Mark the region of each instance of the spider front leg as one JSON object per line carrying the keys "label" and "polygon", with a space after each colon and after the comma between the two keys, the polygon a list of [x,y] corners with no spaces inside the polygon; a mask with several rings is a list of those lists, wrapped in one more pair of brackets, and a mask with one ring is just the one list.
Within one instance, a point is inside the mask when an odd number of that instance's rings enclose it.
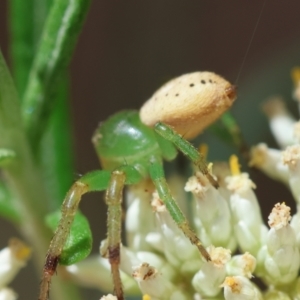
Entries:
{"label": "spider front leg", "polygon": [[219,187],[218,183],[209,172],[205,159],[199,151],[190,143],[172,129],[167,125],[161,122],[155,124],[154,128],[157,133],[167,140],[171,142],[185,155],[194,163],[207,178],[214,187],[217,188]]}
{"label": "spider front leg", "polygon": [[190,239],[191,243],[195,245],[199,250],[202,255],[207,261],[211,260],[210,256],[202,244],[200,240],[192,230],[190,227],[186,218],[172,196],[165,177],[163,168],[162,163],[154,159],[152,160],[149,168],[150,176],[158,192],[160,198],[165,205],[171,216],[175,222],[185,235]]}
{"label": "spider front leg", "polygon": [[50,285],[52,276],[55,274],[57,266],[59,262],[59,258],[62,252],[64,246],[68,237],[70,230],[72,224],[81,198],[84,193],[88,192],[89,186],[82,179],[76,182],[75,182],[68,192],[62,205],[61,212],[62,215],[60,221],[53,238],[52,239],[46,256],[40,288],[39,300],[47,300],[49,296]]}
{"label": "spider front leg", "polygon": [[[102,191],[107,189],[106,200],[108,204],[108,229],[109,251],[109,259],[110,259],[114,283],[116,292],[119,292],[122,296],[122,290],[120,280],[118,277],[118,266],[119,258],[118,249],[120,241],[120,234],[121,214],[121,198],[124,184],[133,184],[138,182],[142,179],[140,175],[133,167],[127,166],[123,166],[117,170],[112,172],[105,170],[92,172],[82,176],[79,180],[74,183],[68,192],[63,202],[61,209],[61,217],[54,235],[52,239],[46,256],[41,283],[40,288],[39,300],[45,300],[49,299],[49,294],[51,279],[55,272],[68,237],[81,199],[85,193],[95,191]],[[124,299],[121,295],[117,300]]]}

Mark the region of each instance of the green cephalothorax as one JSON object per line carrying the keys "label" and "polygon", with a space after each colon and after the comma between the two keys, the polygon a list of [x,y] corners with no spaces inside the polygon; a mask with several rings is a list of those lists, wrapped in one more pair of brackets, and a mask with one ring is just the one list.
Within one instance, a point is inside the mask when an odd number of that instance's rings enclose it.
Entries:
{"label": "green cephalothorax", "polygon": [[64,256],[64,247],[67,243],[68,236],[72,234],[71,227],[78,207],[83,195],[88,192],[106,190],[105,200],[108,208],[107,219],[107,257],[110,263],[115,295],[118,300],[124,300],[123,289],[119,270],[121,237],[123,189],[125,185],[141,184],[146,179],[150,179],[158,194],[161,201],[178,227],[208,262],[210,260],[210,256],[195,233],[191,229],[185,216],[170,192],[163,168],[163,160],[171,160],[175,158],[178,150],[190,159],[193,163],[208,179],[214,187],[218,186],[217,182],[211,174],[203,157],[181,134],[193,138],[225,111],[235,99],[235,88],[228,82],[216,74],[208,72],[197,72],[184,75],[172,81],[160,89],[145,105],[140,112],[132,110],[126,110],[115,114],[102,123],[96,131],[92,139],[103,170],[91,172],[83,176],[73,184],[66,196],[62,205],[60,218],[53,238],[50,245],[46,258],[42,280],[39,300],[47,300],[51,278],[55,272],[58,263],[63,264],[74,263],[78,258],[82,259],[89,249],[85,249],[84,255],[73,255],[70,251]]}
{"label": "green cephalothorax", "polygon": [[176,150],[172,143],[162,138],[151,128],[143,124],[140,120],[138,111],[130,110],[127,110],[116,113],[107,120],[100,124],[99,128],[95,132],[92,140],[102,165],[103,169],[113,170],[124,164],[132,165],[145,174],[146,170],[147,170],[150,157],[154,156],[163,157],[168,160],[174,159],[176,155]]}

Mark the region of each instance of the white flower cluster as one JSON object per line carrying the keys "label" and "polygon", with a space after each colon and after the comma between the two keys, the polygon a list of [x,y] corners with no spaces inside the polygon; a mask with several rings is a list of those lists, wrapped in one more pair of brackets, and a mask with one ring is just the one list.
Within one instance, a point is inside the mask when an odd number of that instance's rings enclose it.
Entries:
{"label": "white flower cluster", "polygon": [[[189,178],[184,187],[183,179],[177,175],[168,179],[171,189],[183,212],[187,215],[198,236],[211,256],[211,261],[207,262],[201,258],[196,247],[191,244],[174,222],[150,182],[146,181],[129,188],[127,192],[128,207],[126,221],[127,246],[122,246],[121,257],[122,282],[126,295],[136,295],[142,291],[144,300],[188,300],[192,299],[237,300],[300,300],[300,279],[298,275],[300,266],[300,122],[295,121],[286,110],[282,101],[276,97],[263,107],[270,119],[270,125],[276,139],[283,150],[270,149],[264,144],[260,144],[251,150],[251,165],[261,170],[271,177],[282,182],[289,187],[298,207],[297,213],[291,218],[289,208],[284,203],[275,205],[269,217],[268,223],[270,230],[263,222],[258,201],[254,192],[255,186],[247,173],[240,173],[237,157],[232,156],[229,165],[225,163],[215,163],[213,169],[220,185],[217,191],[199,171]],[[80,283],[109,292],[113,289],[110,277],[110,267],[105,257],[106,245],[102,243],[101,252],[103,256],[95,256],[67,268],[72,277]],[[262,292],[251,280],[255,275],[267,288]],[[300,98],[300,83],[294,94]],[[116,299],[113,295],[108,295],[100,299]]]}
{"label": "white flower cluster", "polygon": [[[174,222],[149,181],[129,188],[127,195],[129,206],[126,217],[127,247],[122,246],[121,253],[121,265],[123,285],[126,295],[141,293],[153,300],[158,299],[172,299],[176,300],[199,299],[262,299],[261,293],[250,280],[256,266],[256,258],[257,254],[264,244],[268,230],[263,224],[257,200],[253,191],[254,185],[245,173],[223,177],[229,173],[228,165],[222,164],[216,164],[216,173],[220,178],[221,186],[217,191],[199,171],[184,184],[179,176],[172,177],[169,181],[174,194],[180,197],[182,209],[186,215],[190,215],[197,234],[207,248],[212,260],[208,262],[202,259],[196,247],[191,244]],[[75,280],[83,284],[109,291],[113,289],[110,279],[110,267],[105,256],[107,243],[103,242],[101,248],[102,256],[92,257],[82,262],[67,268]],[[244,254],[230,255],[237,250],[238,245]],[[191,202],[192,211],[188,211],[188,202]],[[192,193],[192,199],[188,199],[188,191]],[[105,299],[110,299],[111,295],[107,295]],[[231,163],[234,167],[237,162]]]}
{"label": "white flower cluster", "polygon": [[6,286],[12,281],[19,271],[19,270],[25,266],[30,256],[31,252],[30,248],[21,241],[15,238],[9,240],[8,246],[0,251],[0,300],[13,300],[17,299],[17,294],[11,289]]}

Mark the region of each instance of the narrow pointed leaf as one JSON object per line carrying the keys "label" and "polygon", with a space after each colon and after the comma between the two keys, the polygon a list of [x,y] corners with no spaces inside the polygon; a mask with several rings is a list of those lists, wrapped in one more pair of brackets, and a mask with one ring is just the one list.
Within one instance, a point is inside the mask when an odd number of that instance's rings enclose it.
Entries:
{"label": "narrow pointed leaf", "polygon": [[30,139],[33,146],[38,143],[42,135],[49,120],[53,106],[53,101],[60,80],[69,62],[90,3],[90,0],[55,0],[52,6],[46,22],[39,47],[31,70],[27,87],[24,96],[23,107],[23,116]]}

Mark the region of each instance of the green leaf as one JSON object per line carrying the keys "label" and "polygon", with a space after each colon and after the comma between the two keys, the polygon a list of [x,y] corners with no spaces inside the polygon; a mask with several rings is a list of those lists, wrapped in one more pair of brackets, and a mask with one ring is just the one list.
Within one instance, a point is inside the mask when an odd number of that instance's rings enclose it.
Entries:
{"label": "green leaf", "polygon": [[4,59],[0,51],[0,135],[1,133],[0,147],[3,147],[4,144],[6,144],[6,138],[10,136],[12,132],[7,130],[17,130],[21,128],[21,118],[19,102],[17,92]]}
{"label": "green leaf", "polygon": [[40,45],[34,60],[32,70],[31,68],[29,79],[22,104],[24,122],[33,147],[38,143],[45,130],[47,124],[52,111],[56,92],[60,81],[70,60],[87,12],[91,0],[55,0],[52,6],[46,22],[42,36]]}
{"label": "green leaf", "polygon": [[47,188],[51,197],[52,201],[49,205],[51,211],[58,209],[62,203],[62,201],[70,186],[72,185],[74,178],[72,138],[70,122],[68,83],[67,76],[63,76],[59,90],[57,94],[57,100],[54,111],[52,113],[47,129],[44,133],[40,144],[39,163],[43,171],[43,174]]}
{"label": "green leaf", "polygon": [[[89,223],[87,219],[84,215],[79,212],[77,212],[73,223],[71,229],[69,236],[65,245],[62,253],[60,257],[60,264],[65,265],[70,265],[82,260],[90,254],[92,246],[92,234],[90,228]],[[58,225],[61,215],[61,211],[56,211],[46,217],[46,223],[49,228],[54,232]]]}
{"label": "green leaf", "polygon": [[33,61],[37,46],[39,42],[44,23],[46,19],[52,0],[13,0],[8,1],[9,15],[8,22],[9,20],[10,38],[10,55],[12,62],[13,69],[12,72],[21,100],[24,93],[28,79],[29,72]]}
{"label": "green leaf", "polygon": [[[67,71],[60,80],[55,96],[56,101],[48,123],[39,147],[34,149],[39,164],[44,175],[47,190],[52,200],[48,206],[51,211],[60,207],[63,198],[72,183],[73,177],[73,159],[70,123],[69,100],[69,83]],[[36,50],[37,50],[43,27],[49,11],[52,0],[9,0],[11,41],[10,48],[14,77],[21,100],[23,96]]]}

